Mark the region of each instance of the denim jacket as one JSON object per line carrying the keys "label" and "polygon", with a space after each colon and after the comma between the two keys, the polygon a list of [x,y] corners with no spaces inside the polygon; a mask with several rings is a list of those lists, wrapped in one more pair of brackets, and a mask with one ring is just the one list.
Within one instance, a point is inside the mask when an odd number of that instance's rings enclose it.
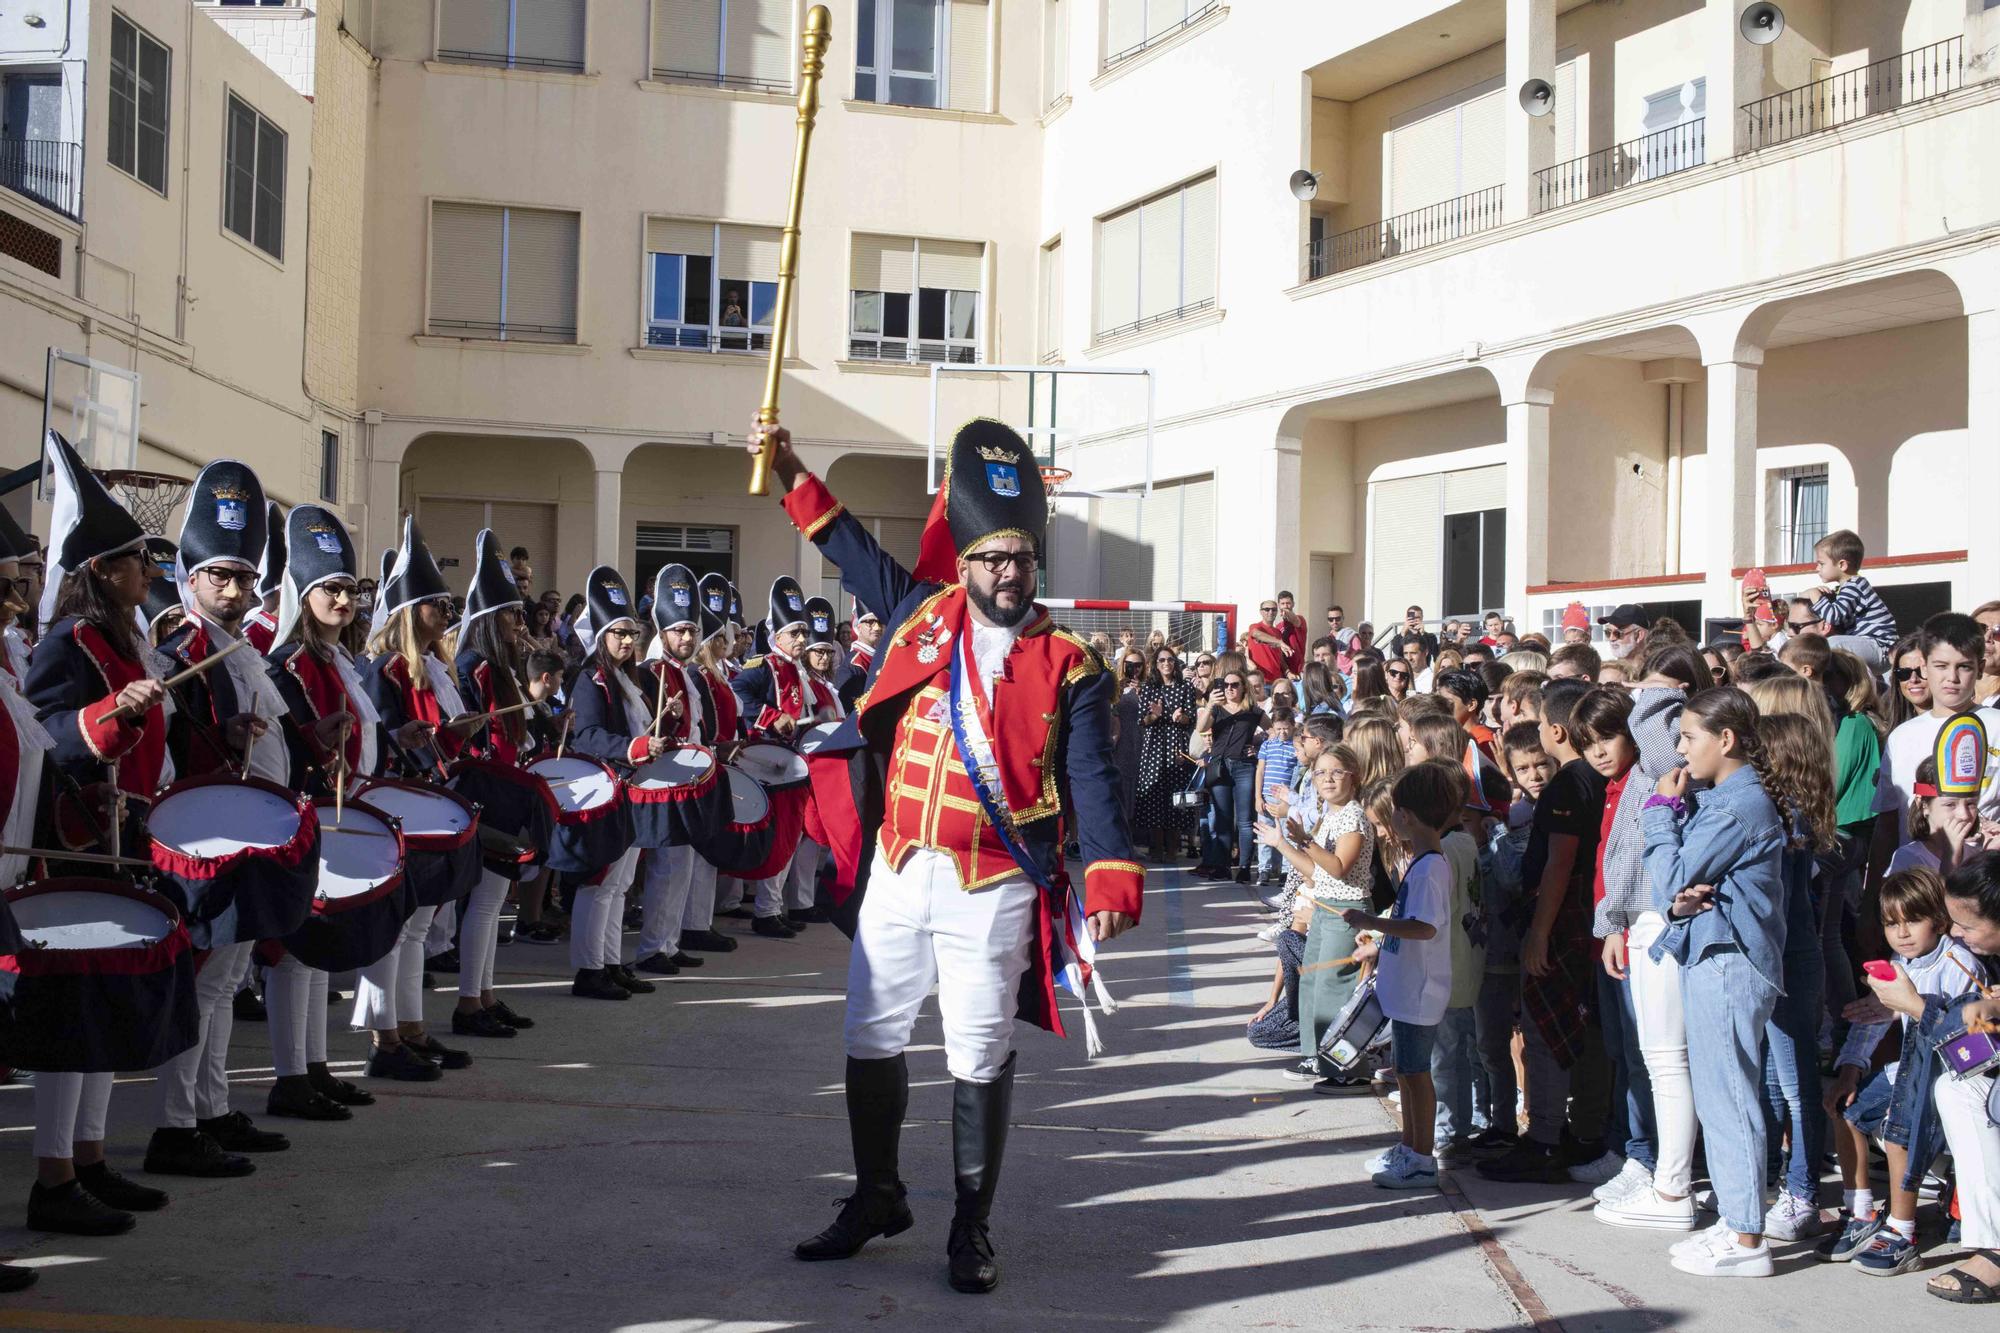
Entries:
{"label": "denim jacket", "polygon": [[[1737,948],[1772,989],[1782,991],[1782,959],[1786,935],[1787,894],[1782,865],[1785,837],[1778,813],[1751,767],[1746,766],[1688,803],[1687,811],[1680,814],[1660,803],[1643,810],[1642,823],[1646,838],[1645,864],[1653,889],[1654,905],[1671,923],[1650,951],[1655,960],[1670,955],[1687,968],[1717,949]],[[1670,916],[1674,895],[1696,884],[1714,884],[1713,909],[1677,922]]]}
{"label": "denim jacket", "polygon": [[[1902,1054],[1883,1131],[1885,1140],[1907,1148],[1907,1164],[1903,1187],[1917,1190],[1930,1164],[1946,1146],[1934,1099],[1936,1078],[1951,1076],[1936,1056],[1937,1046],[1964,1033],[1963,1006],[1980,996],[1974,990],[1948,1000],[1925,996],[1922,1018],[1912,1019],[1906,1029]],[[1987,959],[1984,967],[1990,980],[2000,973],[2000,961]]]}

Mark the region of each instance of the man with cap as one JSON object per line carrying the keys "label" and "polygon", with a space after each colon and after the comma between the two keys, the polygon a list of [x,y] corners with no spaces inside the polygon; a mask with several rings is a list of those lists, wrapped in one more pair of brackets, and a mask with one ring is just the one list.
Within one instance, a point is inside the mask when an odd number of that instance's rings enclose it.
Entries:
{"label": "man with cap", "polygon": [[1640,656],[1649,633],[1651,620],[1644,606],[1635,604],[1620,604],[1609,614],[1599,618],[1598,623],[1605,627],[1606,656],[1614,660],[1623,660]]}
{"label": "man with cap", "polygon": [[[664,565],[655,576],[651,612],[656,635],[643,665],[658,681],[662,737],[672,746],[713,743],[713,707],[694,661],[702,624],[695,575],[683,564]],[[650,849],[644,857],[641,930],[635,970],[657,975],[675,975],[683,968],[699,967],[705,960],[680,950],[679,944],[699,856],[691,844]],[[712,902],[712,874],[708,881]]]}
{"label": "man with cap", "polygon": [[875,655],[884,627],[880,617],[851,597],[850,620],[853,636],[853,644],[846,662],[842,664],[836,675],[835,684],[845,710],[851,711],[867,683]]}
{"label": "man with cap", "polygon": [[[727,659],[735,632],[728,619],[732,588],[720,573],[703,574],[697,586],[700,638],[695,650],[691,679],[697,687],[706,724],[705,741],[715,749],[719,759],[728,760],[741,740],[740,707],[730,686]],[[698,952],[731,952],[737,947],[734,939],[713,929],[713,920],[720,904],[720,879],[715,866],[697,853],[692,864],[679,938],[679,950]]]}
{"label": "man with cap", "polygon": [[286,555],[284,510],[275,501],[267,503],[265,512],[266,544],[259,557],[257,592],[260,604],[244,618],[243,637],[249,640],[260,654],[270,653],[274,640]]}
{"label": "man with cap", "polygon": [[[835,851],[837,911],[854,925],[845,1022],[847,1106],[859,1185],[830,1227],[796,1247],[801,1260],[847,1259],[873,1237],[897,1234],[914,1223],[898,1171],[898,1141],[909,1094],[905,1052],[918,1011],[935,981],[954,1091],[953,1134],[956,1208],[946,1247],[954,1289],[986,1293],[999,1282],[988,1222],[1004,1148],[1012,1089],[1016,1013],[1061,1035],[1053,988],[1058,973],[1074,994],[1087,991],[1093,947],[1137,922],[1145,873],[1133,859],[1111,751],[1112,676],[1085,640],[1057,626],[1033,597],[1048,513],[1037,460],[1017,434],[998,422],[977,419],[958,431],[913,572],[900,567],[795,456],[785,430],[756,426],[752,445],[766,450],[792,522],[840,569],[844,586],[896,629],[875,663],[873,682],[841,729],[811,756],[814,796]],[[1065,835],[1079,839],[1085,860],[1083,904],[1076,904],[1060,854]]]}
{"label": "man with cap", "polygon": [[[788,744],[814,721],[814,705],[802,658],[809,632],[805,598],[795,578],[785,574],[772,581],[768,614],[758,627],[766,653],[745,663],[732,684],[752,734],[769,734]],[[797,926],[786,917],[784,891],[789,869],[755,883],[753,931],[761,936],[788,939],[798,933]]]}

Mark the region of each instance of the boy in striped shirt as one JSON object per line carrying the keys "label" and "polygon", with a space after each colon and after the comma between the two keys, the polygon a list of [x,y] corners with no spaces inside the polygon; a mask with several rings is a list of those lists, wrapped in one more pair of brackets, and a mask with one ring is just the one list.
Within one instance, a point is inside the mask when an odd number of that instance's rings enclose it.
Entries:
{"label": "boy in striped shirt", "polygon": [[1803,594],[1811,599],[1813,612],[1825,626],[1830,647],[1854,652],[1875,671],[1880,673],[1898,637],[1895,618],[1867,579],[1859,573],[1866,551],[1858,534],[1845,529],[1832,532],[1815,544],[1816,572],[1822,583]]}

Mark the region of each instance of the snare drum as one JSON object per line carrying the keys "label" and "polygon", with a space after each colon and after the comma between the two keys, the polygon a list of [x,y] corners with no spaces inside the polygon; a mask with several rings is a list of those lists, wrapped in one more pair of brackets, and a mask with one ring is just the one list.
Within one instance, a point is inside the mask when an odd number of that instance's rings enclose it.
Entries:
{"label": "snare drum", "polygon": [[195,1045],[199,1022],[193,994],[194,954],[179,908],[166,896],[123,880],[74,877],[32,882],[5,892],[27,946],[0,964],[0,992],[6,992],[10,1013],[0,1054],[11,1066],[49,1072],[130,1072],[154,1068]]}
{"label": "snare drum", "polygon": [[796,751],[785,745],[769,741],[755,741],[742,745],[734,764],[768,791],[780,792],[802,787],[809,781],[809,773],[804,760]]}
{"label": "snare drum", "polygon": [[560,808],[545,864],[567,876],[591,876],[618,860],[633,844],[633,832],[627,803],[622,798],[623,785],[607,765],[588,758],[570,756],[538,760],[528,766],[529,771],[543,778]]}
{"label": "snare drum", "polygon": [[1343,1073],[1359,1065],[1365,1052],[1387,1033],[1389,1021],[1383,1012],[1376,994],[1375,978],[1373,974],[1357,985],[1339,1015],[1328,1028],[1318,1047],[1318,1054]]}
{"label": "snare drum", "polygon": [[2000,1039],[1990,1034],[1960,1032],[1941,1041],[1937,1049],[1947,1068],[1952,1074],[1961,1079],[1973,1078],[2000,1072]]}
{"label": "snare drum", "polygon": [[165,790],[155,801],[147,818],[152,860],[166,891],[181,910],[192,944],[199,950],[281,936],[297,928],[309,913],[318,873],[318,824],[310,799],[262,779],[218,773],[181,780]]}
{"label": "snare drum", "polygon": [[398,821],[405,846],[404,873],[414,907],[433,907],[457,900],[477,885],[481,871],[481,853],[477,838],[479,810],[460,795],[445,788],[382,777],[371,777],[358,782],[349,793]]}
{"label": "snare drum", "polygon": [[451,787],[480,807],[479,837],[485,868],[513,880],[528,878],[539,868],[561,810],[544,779],[515,765],[484,758],[466,757],[456,762],[451,769]]}
{"label": "snare drum", "polygon": [[699,745],[689,745],[665,753],[633,769],[624,783],[636,845],[649,849],[694,845],[731,818],[728,788],[713,754]]}
{"label": "snare drum", "polygon": [[341,808],[337,825],[334,802],[324,799],[316,806],[321,829],[318,887],[309,916],[301,926],[281,939],[283,946],[307,966],[330,972],[366,967],[390,952],[414,906],[403,872],[406,848],[394,821],[381,810],[351,799]]}
{"label": "snare drum", "polygon": [[798,754],[803,757],[810,757],[829,741],[838,730],[845,724],[841,721],[827,721],[816,725],[799,733],[797,748]]}

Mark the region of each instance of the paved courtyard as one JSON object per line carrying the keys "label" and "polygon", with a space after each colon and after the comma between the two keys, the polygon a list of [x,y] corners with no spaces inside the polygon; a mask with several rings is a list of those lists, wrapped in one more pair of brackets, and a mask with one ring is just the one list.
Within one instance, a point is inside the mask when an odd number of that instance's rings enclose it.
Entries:
{"label": "paved courtyard", "polygon": [[[757,940],[622,1006],[570,999],[564,950],[515,944],[500,951],[506,998],[540,1024],[511,1043],[476,1043],[476,1066],[428,1086],[391,1085],[348,1125],[284,1125],[295,1145],[242,1182],[179,1182],[172,1206],[123,1239],[77,1240],[0,1226],[0,1250],[42,1269],[38,1287],[0,1303],[0,1329],[239,1333],[265,1329],[480,1330],[1049,1329],[1816,1329],[1922,1318],[1927,1333],[1993,1328],[1992,1315],[1925,1297],[1919,1277],[1874,1281],[1787,1247],[1770,1282],[1699,1282],[1665,1266],[1666,1236],[1599,1227],[1575,1195],[1458,1177],[1445,1195],[1390,1194],[1371,1187],[1359,1164],[1392,1139],[1385,1107],[1371,1098],[1323,1099],[1277,1077],[1282,1062],[1249,1048],[1240,1028],[1268,982],[1269,953],[1253,940],[1254,908],[1242,890],[1156,875],[1143,927],[1108,951],[1106,973],[1122,1010],[1105,1024],[1109,1055],[1085,1065],[1081,1043],[1024,1033],[1014,1132],[994,1220],[1004,1282],[992,1298],[957,1296],[943,1282],[943,1245],[950,1209],[949,1091],[932,1008],[916,1049],[905,1161],[918,1227],[844,1264],[800,1265],[789,1246],[830,1219],[850,1161],[839,1082],[844,941],[825,925],[792,942]],[[0,1088],[8,1198],[24,1202],[30,1175],[28,1090]],[[150,1088],[133,1079],[113,1097],[113,1161],[134,1173],[149,1127]],[[242,1025],[234,1049],[238,1106],[259,1115],[271,1071],[263,1026]],[[337,1031],[335,1060],[360,1045]]]}

